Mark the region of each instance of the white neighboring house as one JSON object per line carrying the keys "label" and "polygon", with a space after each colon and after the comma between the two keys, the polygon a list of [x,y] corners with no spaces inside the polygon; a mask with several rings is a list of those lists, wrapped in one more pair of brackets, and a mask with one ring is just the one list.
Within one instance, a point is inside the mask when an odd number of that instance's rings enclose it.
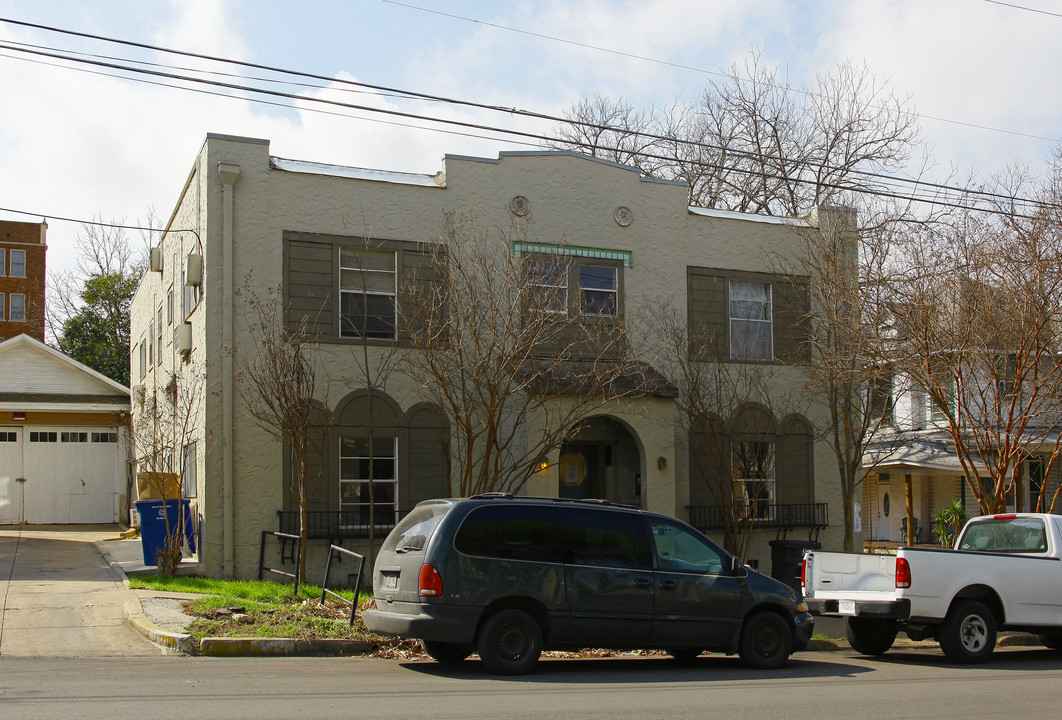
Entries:
{"label": "white neighboring house", "polygon": [[23,334],[0,343],[0,464],[0,524],[79,524],[112,523],[118,521],[126,492],[128,439],[123,425],[130,408],[129,389],[31,337]]}
{"label": "white neighboring house", "polygon": [[[861,516],[864,539],[870,542],[897,542],[932,543],[937,541],[933,534],[934,515],[954,500],[958,500],[970,516],[981,515],[981,508],[969,488],[944,415],[934,404],[926,392],[902,372],[897,372],[881,389],[875,403],[874,412],[883,414],[889,430],[880,435],[864,454],[863,465],[866,475],[863,482]],[[1046,470],[1051,447],[1041,445],[1045,439],[1037,434],[1028,441],[1029,456],[1022,462],[1023,509],[1033,508],[1043,487],[1049,503],[1062,480],[1062,472],[1057,464],[1048,474]],[[909,480],[915,531],[909,539],[906,532],[906,488]],[[987,487],[991,481],[975,451],[973,459],[983,486]],[[1007,497],[1007,508],[1011,513],[1018,508],[1013,492]]]}

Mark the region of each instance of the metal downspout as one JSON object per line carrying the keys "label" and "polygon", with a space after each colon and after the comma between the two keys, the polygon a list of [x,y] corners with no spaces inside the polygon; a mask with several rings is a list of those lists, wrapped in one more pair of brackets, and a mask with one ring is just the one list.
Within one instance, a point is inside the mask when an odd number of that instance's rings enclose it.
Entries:
{"label": "metal downspout", "polygon": [[223,162],[218,164],[218,171],[222,184],[223,201],[222,244],[223,306],[221,351],[222,355],[222,436],[223,458],[222,494],[223,514],[223,556],[222,573],[224,577],[235,577],[233,458],[233,311],[234,289],[233,278],[234,202],[233,187],[240,173],[240,166]]}

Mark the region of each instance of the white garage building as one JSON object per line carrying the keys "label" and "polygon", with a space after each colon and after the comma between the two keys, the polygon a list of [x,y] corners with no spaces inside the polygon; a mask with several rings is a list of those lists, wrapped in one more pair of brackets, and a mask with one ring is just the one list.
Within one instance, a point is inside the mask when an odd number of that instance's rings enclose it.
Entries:
{"label": "white garage building", "polygon": [[130,408],[129,389],[25,334],[0,342],[0,524],[72,524],[117,522],[126,496],[128,439],[124,424]]}

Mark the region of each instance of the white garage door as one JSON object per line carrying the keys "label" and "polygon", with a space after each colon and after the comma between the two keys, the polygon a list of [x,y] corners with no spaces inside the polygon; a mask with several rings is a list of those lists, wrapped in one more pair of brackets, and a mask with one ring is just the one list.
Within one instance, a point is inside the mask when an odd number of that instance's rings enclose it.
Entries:
{"label": "white garage door", "polygon": [[106,427],[32,427],[0,427],[0,523],[62,524],[75,523],[111,523],[117,521],[119,495],[124,485],[125,467],[115,429]]}

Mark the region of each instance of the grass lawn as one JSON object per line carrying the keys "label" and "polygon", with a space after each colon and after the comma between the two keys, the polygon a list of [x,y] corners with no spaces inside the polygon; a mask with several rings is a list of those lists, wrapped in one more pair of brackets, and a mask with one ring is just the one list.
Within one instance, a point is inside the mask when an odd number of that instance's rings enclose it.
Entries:
{"label": "grass lawn", "polygon": [[[350,626],[350,606],[329,596],[323,606],[320,602],[321,588],[313,585],[300,585],[298,596],[293,593],[294,585],[263,581],[232,581],[188,576],[166,577],[155,574],[131,576],[129,585],[170,592],[199,593],[205,597],[185,602],[184,611],[197,618],[185,629],[197,644],[203,637],[261,637],[307,639],[349,639],[384,641],[383,637],[367,632],[357,616]],[[364,592],[359,595],[359,608],[371,603],[371,593]],[[349,601],[353,598],[353,592],[340,590],[339,594]]]}

